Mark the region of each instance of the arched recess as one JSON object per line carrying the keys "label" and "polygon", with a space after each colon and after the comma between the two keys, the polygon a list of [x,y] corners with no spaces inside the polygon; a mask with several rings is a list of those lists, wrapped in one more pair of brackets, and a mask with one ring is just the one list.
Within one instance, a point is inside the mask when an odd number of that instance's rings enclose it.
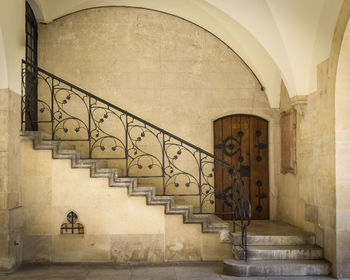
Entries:
{"label": "arched recess", "polygon": [[[51,23],[39,26],[39,65],[61,77],[90,91],[98,96],[132,112],[207,150],[211,150],[211,121],[214,116],[231,108],[249,106],[251,110],[268,114],[272,113],[266,94],[262,92],[251,72],[223,42],[196,25],[182,19],[162,12],[136,8],[115,7],[84,10],[67,16]],[[95,21],[100,17],[104,19],[103,23]],[[156,105],[160,110],[148,110]],[[133,30],[125,36],[125,30]],[[86,42],[94,42],[99,44],[86,44]],[[138,25],[140,31],[134,30]],[[139,25],[133,24],[137,20]],[[143,94],[147,88],[147,95]],[[66,29],[68,23],[71,27]],[[139,67],[140,61],[144,63]],[[88,21],[89,25],[83,23]],[[40,45],[42,50],[40,55]],[[70,48],[70,52],[65,51]],[[140,107],[141,102],[144,106]]]}
{"label": "arched recess", "polygon": [[[122,8],[141,9],[157,12],[163,13],[167,15],[176,17],[180,19],[188,22],[204,30],[217,39],[223,44],[238,57],[241,61],[250,71],[258,83],[260,87],[261,91],[265,91],[265,87],[262,82],[259,78],[258,76],[247,62],[229,45],[223,40],[212,32],[201,25],[194,22],[178,15],[158,10],[154,9],[141,7],[131,6],[124,6],[126,7],[121,6]],[[92,10],[100,8],[117,8],[120,6],[112,6],[110,7],[106,6],[103,6],[99,7],[94,7],[80,10],[70,13],[64,15],[54,20],[58,20],[64,17],[72,15],[76,13],[83,12],[87,10]]]}
{"label": "arched recess", "polygon": [[126,0],[110,0],[88,1],[84,0],[76,1],[48,1],[34,0],[42,10],[44,15],[44,22],[48,23],[69,14],[87,9],[103,7],[135,7],[148,9],[166,13],[180,17],[202,27],[212,33],[223,41],[238,53],[254,72],[265,87],[268,99],[272,108],[279,108],[279,98],[281,77],[281,73],[270,55],[266,50],[246,28],[226,14],[205,1],[199,1],[177,0],[175,4],[173,0],[154,0],[148,1]]}
{"label": "arched recess", "polygon": [[269,220],[276,220],[277,216],[277,206],[278,200],[277,185],[279,173],[280,151],[280,138],[279,113],[274,113],[274,109],[267,110],[260,108],[246,108],[238,106],[229,111],[224,112],[221,114],[216,116],[212,121],[212,146],[214,146],[214,122],[217,120],[226,116],[235,115],[244,115],[255,116],[265,120],[268,122],[268,145],[269,155],[268,153],[269,161],[268,165],[269,171]]}
{"label": "arched recess", "polygon": [[349,171],[350,165],[350,103],[350,23],[349,18],[350,12],[350,4],[347,8],[347,13],[343,19],[343,23],[346,27],[342,40],[339,40],[339,44],[341,43],[338,60],[335,84],[335,173],[336,195],[336,276],[340,278],[346,278],[350,277],[350,267],[349,263],[350,257],[350,251],[347,249],[350,242],[350,190],[350,175]]}

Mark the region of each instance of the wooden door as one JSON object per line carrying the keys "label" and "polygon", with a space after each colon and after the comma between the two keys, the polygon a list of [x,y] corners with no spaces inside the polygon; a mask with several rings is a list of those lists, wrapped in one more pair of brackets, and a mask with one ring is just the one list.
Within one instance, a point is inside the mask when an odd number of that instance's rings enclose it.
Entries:
{"label": "wooden door", "polygon": [[[238,172],[243,183],[250,200],[252,208],[252,219],[258,220],[265,219],[269,219],[269,179],[268,146],[268,122],[258,117],[246,115],[233,115],[220,118],[214,122],[214,155],[234,165]],[[229,187],[232,185],[230,175],[219,172],[215,172],[215,188],[216,196],[215,207],[217,213],[232,212],[232,205],[222,198],[228,197],[226,193],[231,191]],[[217,215],[224,219],[232,219],[232,215]]]}

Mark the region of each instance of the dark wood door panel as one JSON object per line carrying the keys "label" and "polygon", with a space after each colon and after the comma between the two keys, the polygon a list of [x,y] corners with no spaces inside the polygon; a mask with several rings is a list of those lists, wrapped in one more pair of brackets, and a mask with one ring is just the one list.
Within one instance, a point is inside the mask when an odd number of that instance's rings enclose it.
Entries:
{"label": "dark wood door panel", "polygon": [[[233,115],[219,119],[214,122],[214,154],[235,166],[238,171],[252,205],[252,219],[269,219],[269,192],[268,147],[268,122],[255,116],[243,115]],[[220,168],[215,171],[215,186],[217,195],[216,204],[216,212],[224,212],[229,213],[233,211],[230,203],[223,202],[231,185],[231,179],[229,174],[225,174]],[[224,219],[232,219],[232,215],[218,215]]]}

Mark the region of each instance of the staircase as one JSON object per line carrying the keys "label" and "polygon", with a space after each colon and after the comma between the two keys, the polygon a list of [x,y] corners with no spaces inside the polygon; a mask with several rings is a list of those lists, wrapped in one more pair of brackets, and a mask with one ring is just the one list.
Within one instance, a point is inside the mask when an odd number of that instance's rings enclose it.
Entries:
{"label": "staircase", "polygon": [[244,251],[243,253],[240,246],[241,240],[239,232],[233,234],[233,247],[232,251],[235,259],[227,260],[224,261],[224,273],[229,275],[242,276],[291,276],[328,275],[330,272],[330,264],[323,259],[323,249],[316,245],[315,235],[304,232],[282,222],[260,221],[253,221],[247,233],[247,261],[244,260]]}
{"label": "staircase", "polygon": [[[182,214],[184,223],[202,224],[202,232],[221,234],[223,240],[225,240],[230,226],[217,217],[231,217],[236,228],[240,227],[244,233],[251,217],[250,203],[236,169],[229,163],[143,119],[124,110],[48,72],[25,61],[22,61],[22,80],[21,125],[24,138],[33,140],[35,149],[52,149],[54,158],[71,158],[73,168],[90,168],[92,177],[109,177],[111,187],[126,186],[131,196],[146,196],[148,205],[164,205],[166,214]],[[217,193],[215,186],[215,171],[226,175],[228,187],[224,193]],[[223,207],[224,204],[232,206],[232,210]],[[242,239],[243,251],[246,243]]]}
{"label": "staircase", "polygon": [[[330,264],[323,260],[323,249],[315,245],[315,236],[297,231],[294,227],[266,221],[255,221],[250,227],[251,207],[243,185],[234,167],[230,164],[178,137],[63,80],[46,71],[23,61],[22,123],[22,140],[33,141],[33,148],[39,150],[51,150],[53,159],[71,159],[71,168],[89,168],[91,178],[108,178],[110,187],[115,188],[120,187],[127,188],[129,196],[145,196],[147,205],[163,205],[166,214],[182,215],[184,224],[200,224],[203,233],[219,233],[221,242],[232,242],[234,259],[224,261],[224,273],[237,276],[258,276],[327,275],[330,271]],[[215,182],[214,175],[215,171],[228,172],[232,183],[227,193],[217,193],[214,186]],[[216,204],[232,205],[232,211],[228,212],[217,211]],[[26,77],[26,73],[34,70],[36,77],[32,85]],[[36,86],[39,91],[38,96],[34,97],[34,102],[30,94]],[[228,215],[233,219],[228,224],[219,218]],[[151,181],[161,179],[161,186],[154,186]],[[191,206],[187,197],[195,198],[197,203]],[[240,231],[230,233],[232,226]],[[151,144],[144,139],[154,139]],[[194,162],[193,166],[188,165],[190,161]]]}
{"label": "staircase", "polygon": [[81,151],[75,149],[74,145],[70,145],[63,141],[55,141],[47,140],[48,135],[39,131],[23,131],[21,134],[22,141],[33,141],[33,148],[36,150],[52,150],[52,159],[71,159],[71,168],[86,168],[90,169],[90,178],[108,178],[110,187],[126,187],[130,196],[141,196],[146,198],[147,205],[164,205],[166,214],[175,214],[183,216],[183,223],[188,224],[201,224],[203,234],[204,233],[219,233],[222,242],[230,242],[230,234],[229,236],[230,227],[229,223],[224,222],[218,219],[214,219],[214,223],[211,215],[201,214],[194,214],[192,205],[177,205],[174,201],[174,197],[170,196],[156,195],[155,187],[138,185],[138,178],[119,177],[122,171],[117,168],[111,168],[107,166],[107,162],[103,160],[81,159]]}

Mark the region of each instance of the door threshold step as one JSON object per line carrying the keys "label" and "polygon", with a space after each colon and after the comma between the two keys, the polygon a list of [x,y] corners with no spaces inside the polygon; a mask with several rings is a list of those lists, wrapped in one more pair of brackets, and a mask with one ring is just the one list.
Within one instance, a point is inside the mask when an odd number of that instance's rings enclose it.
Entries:
{"label": "door threshold step", "polygon": [[[302,235],[260,235],[250,234],[248,231],[247,238],[247,244],[252,245],[269,245],[273,246],[274,245],[303,245],[305,244],[310,245],[314,245],[316,242],[314,234],[308,234],[306,233]],[[233,244],[237,246],[241,245],[242,239],[242,235],[239,231],[235,233],[232,233]]]}
{"label": "door threshold step", "polygon": [[[248,256],[248,260],[318,260],[323,258],[323,250],[321,247],[314,245],[285,245],[279,246],[273,245],[263,246],[257,245],[259,246],[254,245],[254,246],[247,246]],[[244,258],[244,250],[238,246],[233,246],[233,253],[238,259],[243,260]]]}

